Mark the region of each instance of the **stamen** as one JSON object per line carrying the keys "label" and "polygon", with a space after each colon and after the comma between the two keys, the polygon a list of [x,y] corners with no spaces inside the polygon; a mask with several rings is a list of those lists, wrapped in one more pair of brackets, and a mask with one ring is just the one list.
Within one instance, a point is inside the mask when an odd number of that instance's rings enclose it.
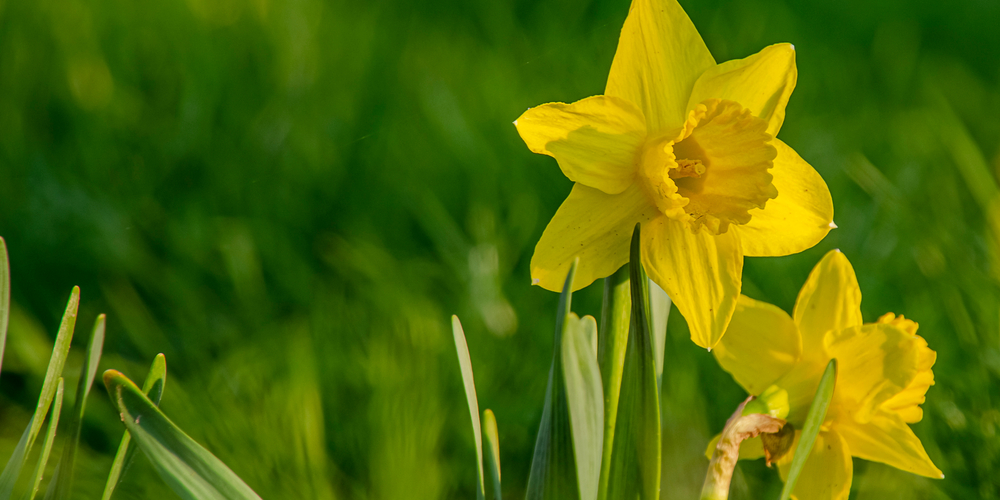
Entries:
{"label": "stamen", "polygon": [[668,174],[671,179],[676,179],[688,177],[700,178],[705,172],[706,168],[700,160],[682,159],[677,160],[677,168],[671,169]]}

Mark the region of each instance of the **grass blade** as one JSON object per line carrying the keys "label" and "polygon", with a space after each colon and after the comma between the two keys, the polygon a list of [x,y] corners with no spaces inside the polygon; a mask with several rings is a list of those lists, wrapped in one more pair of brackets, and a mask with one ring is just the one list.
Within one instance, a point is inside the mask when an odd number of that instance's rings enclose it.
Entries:
{"label": "grass blade", "polygon": [[628,343],[626,347],[617,417],[607,485],[601,492],[601,498],[632,498],[653,499],[659,496],[661,458],[659,393],[657,387],[656,370],[650,326],[648,279],[641,265],[639,251],[640,229],[638,224],[633,234],[631,247],[630,282],[632,302]]}
{"label": "grass blade", "polygon": [[80,291],[78,287],[74,287],[72,291],[58,331],[35,412],[15,452],[10,458],[0,476],[0,499],[9,498],[22,469],[26,458],[30,453],[36,438],[56,394],[58,385],[70,346],[76,322]]}
{"label": "grass blade", "polygon": [[101,314],[96,319],[87,348],[87,356],[83,366],[78,384],[70,428],[72,434],[64,446],[63,453],[57,466],[57,472],[54,480],[50,482],[45,498],[65,499],[69,498],[74,478],[74,468],[86,405],[87,399],[95,378],[104,343],[106,319],[105,315]]}
{"label": "grass blade", "polygon": [[[120,481],[121,477],[131,464],[134,456],[135,446],[131,441],[131,436],[126,429],[114,458],[105,489],[102,495],[102,500],[109,500]],[[161,353],[156,356],[144,382],[142,390],[153,403],[158,406],[161,400],[165,386],[166,372],[165,355]]]}
{"label": "grass blade", "polygon": [[[781,500],[788,500],[793,492],[795,485],[812,449],[825,417],[835,389],[837,366],[836,359],[831,359],[822,376],[816,394],[808,412],[804,423],[786,481],[780,496]],[[803,450],[803,453],[798,453],[798,450]]]}
{"label": "grass blade", "polygon": [[553,346],[553,359],[549,374],[544,407],[530,469],[526,500],[557,499],[575,499],[580,497],[573,445],[573,439],[565,388],[561,356],[563,333],[567,322],[579,321],[574,315],[570,315],[572,292],[572,285],[578,262],[574,262],[570,267],[559,302]]}
{"label": "grass blade", "polygon": [[596,500],[597,496],[603,448],[603,434],[604,418],[602,381],[596,357],[595,346],[597,325],[593,317],[589,316],[578,319],[575,314],[570,314],[565,323],[561,348],[562,362],[569,421],[573,439],[573,446],[580,496],[581,500]]}
{"label": "grass blade", "polygon": [[164,481],[181,497],[190,500],[214,500],[261,499],[250,487],[217,458],[187,435],[163,414],[131,380],[115,370],[109,370],[104,373],[104,382],[116,407],[121,413],[125,425],[136,442],[150,460]]}
{"label": "grass blade", "polygon": [[477,492],[477,500],[484,500],[485,496],[482,445],[482,434],[478,403],[470,356],[466,339],[460,320],[457,316],[452,315],[452,329],[462,375],[471,418],[477,455],[477,469],[478,473]]}
{"label": "grass blade", "polygon": [[499,450],[499,441],[497,423],[494,413],[490,409],[486,409],[483,414],[484,433],[486,440],[486,445],[487,451],[486,455],[488,467],[493,481],[494,500],[502,500],[501,477],[501,472]]}
{"label": "grass blade", "polygon": [[51,413],[49,425],[43,445],[34,474],[34,477],[31,489],[27,492],[24,498],[27,500],[33,500],[37,493],[51,450],[58,427],[64,392],[64,382],[63,378],[59,378]]}
{"label": "grass blade", "polygon": [[9,322],[10,300],[10,274],[7,248],[4,239],[0,236],[0,371],[2,371],[2,363],[4,354],[7,332]]}

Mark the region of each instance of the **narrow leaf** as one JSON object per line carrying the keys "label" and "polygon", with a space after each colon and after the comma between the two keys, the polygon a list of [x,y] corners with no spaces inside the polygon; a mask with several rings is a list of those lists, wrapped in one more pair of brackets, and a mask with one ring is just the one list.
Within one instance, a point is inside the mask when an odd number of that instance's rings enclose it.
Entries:
{"label": "narrow leaf", "polygon": [[490,409],[486,409],[483,414],[484,433],[486,440],[487,454],[486,452],[487,463],[493,483],[494,496],[494,500],[502,500],[501,477],[501,473],[499,449],[499,439],[496,419],[494,414]]}
{"label": "narrow leaf", "polygon": [[563,336],[561,352],[566,394],[580,496],[581,500],[595,500],[597,496],[602,455],[604,415],[603,406],[603,388],[593,342],[596,338],[596,321],[590,316],[579,319],[572,313],[566,320]]}
{"label": "narrow leaf", "polygon": [[10,299],[10,274],[7,248],[4,239],[0,236],[0,371],[2,371],[2,363],[4,354],[7,332],[9,321]]}
{"label": "narrow leaf", "polygon": [[557,313],[553,347],[553,359],[549,374],[544,407],[529,474],[526,500],[556,499],[576,499],[580,497],[573,445],[573,437],[569,419],[569,413],[562,364],[562,345],[563,333],[567,322],[579,321],[576,316],[570,314],[572,291],[572,285],[578,262],[574,261],[569,270],[560,299]]}
{"label": "narrow leaf", "polygon": [[604,423],[602,460],[599,487],[599,497],[604,498],[608,484],[620,393],[625,354],[628,342],[631,313],[631,291],[629,278],[630,274],[629,264],[624,266],[604,280],[604,291],[598,342],[598,358],[602,375],[604,399]]}
{"label": "narrow leaf", "polygon": [[[131,441],[131,435],[125,430],[118,449],[114,458],[103,495],[101,500],[109,500],[120,481],[121,477],[131,464],[136,446]],[[153,403],[158,406],[162,397],[166,378],[166,364],[164,354],[160,353],[156,356],[144,382],[142,390]]]}
{"label": "narrow leaf", "polygon": [[58,381],[61,377],[66,358],[70,347],[76,320],[79,301],[79,288],[74,286],[60,325],[35,411],[22,438],[23,446],[20,442],[15,452],[10,458],[0,476],[0,499],[9,498],[22,469],[48,412],[57,390]]}
{"label": "narrow leaf", "polygon": [[466,338],[459,317],[452,315],[452,329],[462,375],[471,418],[477,455],[477,470],[478,474],[477,491],[477,500],[484,500],[485,496],[483,462],[481,421],[480,423],[478,401],[470,357]]}
{"label": "narrow leaf", "polygon": [[656,370],[650,326],[648,279],[640,263],[640,229],[638,223],[633,234],[631,247],[630,280],[632,304],[628,343],[626,348],[615,431],[607,489],[600,492],[602,499],[638,498],[651,500],[659,497],[661,457],[659,394],[657,387]]}
{"label": "narrow leaf", "polygon": [[258,495],[222,462],[181,430],[149,400],[131,380],[115,370],[109,370],[104,373],[104,381],[115,406],[120,412],[125,425],[139,446],[152,463],[163,480],[181,497],[189,500],[242,499],[261,499]]}
{"label": "narrow leaf", "polygon": [[74,478],[74,467],[80,437],[87,399],[95,378],[98,365],[101,357],[105,334],[105,315],[101,314],[96,319],[88,345],[86,358],[83,366],[78,384],[72,417],[69,426],[72,433],[68,440],[64,443],[63,453],[57,465],[57,472],[47,488],[46,499],[56,498],[61,499],[69,498]]}
{"label": "narrow leaf", "polygon": [[57,387],[48,429],[43,443],[43,447],[36,466],[32,486],[25,496],[25,500],[33,500],[37,493],[49,457],[56,433],[60,416],[64,391],[64,382],[63,378],[58,378]]}
{"label": "narrow leaf", "polygon": [[667,323],[671,307],[671,300],[664,290],[651,280],[648,282],[649,290],[649,295],[651,319],[651,327],[653,348],[656,370],[657,385],[662,392],[662,376],[664,365],[665,345],[665,341],[667,329]]}
{"label": "narrow leaf", "polygon": [[[823,374],[812,403],[806,417],[799,439],[795,454],[792,461],[786,481],[780,496],[781,500],[787,500],[791,497],[796,483],[807,460],[810,455],[817,436],[823,423],[835,389],[837,366],[836,359],[831,359]],[[802,449],[802,453],[797,452]]]}

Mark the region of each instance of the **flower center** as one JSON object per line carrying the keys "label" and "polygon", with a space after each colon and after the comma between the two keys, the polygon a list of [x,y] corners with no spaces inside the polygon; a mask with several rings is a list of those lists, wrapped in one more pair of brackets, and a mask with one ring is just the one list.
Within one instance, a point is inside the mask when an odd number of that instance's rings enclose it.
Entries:
{"label": "flower center", "polygon": [[764,207],[767,200],[775,198],[778,194],[768,170],[773,166],[776,150],[769,142],[774,138],[766,132],[767,123],[733,101],[710,99],[699,104],[692,110],[683,126],[663,136],[649,140],[644,149],[639,170],[645,192],[662,213],[689,226],[695,232],[704,227],[715,235],[726,232],[730,224],[745,224],[751,220],[750,210]]}

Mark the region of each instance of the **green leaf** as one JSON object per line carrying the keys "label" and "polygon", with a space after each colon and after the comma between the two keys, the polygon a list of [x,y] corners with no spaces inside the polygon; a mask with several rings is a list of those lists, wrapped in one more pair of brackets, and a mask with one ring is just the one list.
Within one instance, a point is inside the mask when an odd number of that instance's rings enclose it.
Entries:
{"label": "green leaf", "polygon": [[654,357],[656,368],[656,375],[658,388],[662,391],[662,378],[665,349],[665,341],[667,329],[667,323],[671,307],[671,300],[664,290],[651,280],[648,282],[649,290],[649,301],[651,317],[651,327]]}
{"label": "green leaf", "polygon": [[604,424],[602,460],[599,486],[600,498],[604,498],[609,478],[611,461],[625,355],[628,342],[631,313],[631,291],[629,278],[630,274],[629,264],[624,266],[604,280],[604,291],[598,342],[598,355],[603,383],[604,403]]}
{"label": "green leaf", "polygon": [[58,331],[35,412],[26,429],[14,453],[9,459],[3,471],[0,475],[0,499],[9,499],[18,478],[47,414],[57,391],[57,386],[61,377],[66,358],[70,347],[76,320],[80,292],[78,287],[74,287],[72,291]]}
{"label": "green leaf", "polygon": [[64,382],[63,378],[58,378],[57,387],[48,429],[43,443],[43,447],[38,460],[33,477],[32,488],[23,496],[27,500],[33,500],[37,493],[49,457],[56,433],[60,416],[64,391]]}
{"label": "green leaf", "polygon": [[[831,359],[823,374],[807,415],[801,432],[795,454],[792,461],[786,481],[780,496],[781,500],[788,500],[793,492],[795,485],[810,454],[825,417],[834,393],[836,379],[837,365],[836,359]],[[797,450],[803,450],[803,453],[798,453]]]}
{"label": "green leaf", "polygon": [[60,499],[69,498],[74,480],[74,468],[86,405],[87,399],[95,378],[103,347],[106,321],[105,315],[101,314],[96,319],[88,345],[87,352],[87,357],[83,366],[78,384],[70,428],[72,433],[68,441],[64,444],[63,453],[57,465],[54,478],[49,484],[45,497],[47,499],[55,498]]}
{"label": "green leaf", "polygon": [[488,467],[492,478],[494,489],[494,500],[502,500],[501,477],[498,430],[495,415],[490,409],[486,409],[483,414],[484,433],[486,440],[486,447],[488,452],[486,455]]}
{"label": "green leaf", "polygon": [[452,315],[452,329],[458,357],[471,418],[477,455],[477,469],[478,473],[477,492],[477,500],[484,500],[485,496],[482,445],[482,434],[478,403],[470,356],[466,339],[460,320],[457,316]]}
{"label": "green leaf", "polygon": [[2,370],[2,363],[4,354],[7,332],[9,322],[10,300],[10,274],[7,248],[4,239],[0,236],[0,370]]}
{"label": "green leaf", "polygon": [[544,406],[529,474],[526,499],[531,500],[581,498],[573,446],[573,436],[571,428],[562,364],[562,345],[566,323],[579,321],[575,315],[570,315],[572,292],[572,285],[578,262],[574,261],[569,270],[559,302],[553,346],[553,359],[549,374]]}
{"label": "green leaf", "polygon": [[163,480],[181,497],[189,500],[242,499],[261,499],[258,495],[224,464],[180,429],[129,379],[115,370],[109,370],[104,373],[104,382],[115,406],[121,414],[124,424],[140,448],[150,460]]}
{"label": "green leaf", "polygon": [[603,405],[603,388],[594,344],[596,340],[597,324],[592,316],[577,319],[576,315],[571,313],[566,321],[563,335],[561,351],[566,397],[569,413],[570,428],[573,436],[573,445],[580,496],[584,500],[593,500],[597,498],[599,478],[602,458],[604,414]]}
{"label": "green leaf", "polygon": [[648,279],[641,265],[639,251],[640,229],[638,223],[633,234],[631,247],[630,282],[632,305],[629,335],[624,361],[614,440],[612,446],[610,469],[606,490],[602,489],[601,498],[619,499],[628,498],[654,499],[659,497],[661,457],[660,417],[656,370],[650,326]]}
{"label": "green leaf", "polygon": [[[126,429],[123,434],[119,447],[114,458],[103,495],[101,500],[109,500],[120,481],[121,477],[131,464],[135,450],[135,445],[131,441],[131,436]],[[165,355],[161,353],[156,356],[144,382],[142,390],[153,403],[158,406],[162,397],[165,385],[166,373]]]}

